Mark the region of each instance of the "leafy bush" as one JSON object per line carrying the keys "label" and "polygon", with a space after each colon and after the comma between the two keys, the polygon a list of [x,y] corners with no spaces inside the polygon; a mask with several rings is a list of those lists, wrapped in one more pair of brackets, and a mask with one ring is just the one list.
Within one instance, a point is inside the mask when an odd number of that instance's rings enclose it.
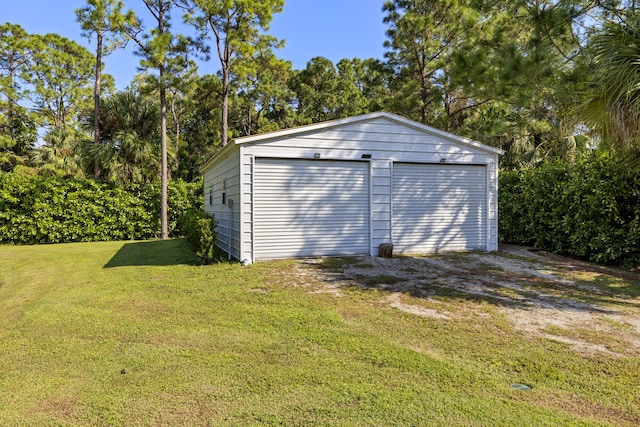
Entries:
{"label": "leafy bush", "polygon": [[501,241],[510,243],[529,245],[557,253],[601,263],[634,266],[640,265],[640,178],[640,171],[627,168],[613,157],[595,157],[573,165],[558,162],[547,164],[535,169],[501,172],[499,202],[500,221],[499,230]]}
{"label": "leafy bush", "polygon": [[215,219],[201,209],[189,209],[183,216],[181,220],[181,229],[183,233],[190,245],[202,264],[210,264],[215,261],[216,245]]}
{"label": "leafy bush", "polygon": [[[126,188],[96,182],[56,177],[31,176],[0,172],[0,242],[24,244],[133,239],[145,239],[159,236],[160,189],[158,184],[144,187],[140,185]],[[180,235],[181,231],[177,227],[178,218],[189,209],[199,207],[202,202],[201,184],[190,184],[180,181],[174,181],[169,184],[169,223],[172,236]]]}
{"label": "leafy bush", "polygon": [[[178,237],[183,234],[179,227],[179,222],[182,216],[190,209],[203,209],[203,192],[201,183],[188,183],[179,179],[170,181],[167,189],[168,197],[168,207],[167,211],[169,235],[173,237]],[[125,187],[127,191],[143,201],[144,205],[153,213],[156,224],[156,231],[160,230],[160,198],[161,188],[160,183],[154,183],[152,184],[136,184]]]}

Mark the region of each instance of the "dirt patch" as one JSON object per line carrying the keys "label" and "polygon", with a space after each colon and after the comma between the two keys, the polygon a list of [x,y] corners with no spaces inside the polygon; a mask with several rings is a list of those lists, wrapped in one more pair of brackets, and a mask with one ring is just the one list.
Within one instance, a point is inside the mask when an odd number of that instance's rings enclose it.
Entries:
{"label": "dirt patch", "polygon": [[347,285],[384,291],[381,302],[394,309],[418,316],[444,320],[453,318],[478,316],[483,313],[452,313],[442,300],[462,298],[492,304],[516,329],[535,336],[566,343],[574,350],[586,355],[603,354],[614,356],[640,355],[640,274],[605,268],[519,247],[506,246],[496,253],[473,253],[385,258],[371,257],[347,258],[329,261],[321,259],[302,260],[297,266],[298,282],[309,287],[310,292],[329,293],[339,298]]}
{"label": "dirt patch", "polygon": [[446,320],[450,318],[450,314],[436,309],[431,308],[427,308],[416,305],[412,305],[401,302],[401,293],[393,292],[387,297],[387,301],[391,307],[395,308],[404,312],[412,314],[423,317],[427,317]]}
{"label": "dirt patch", "polygon": [[589,402],[580,396],[573,393],[551,392],[548,398],[541,401],[537,396],[529,394],[521,394],[514,398],[524,403],[529,403],[535,405],[539,405],[554,410],[559,409],[587,419],[597,420],[601,423],[607,425],[624,425],[635,426],[640,425],[640,418],[630,413],[614,408]]}
{"label": "dirt patch", "polygon": [[39,402],[37,408],[35,408],[36,411],[59,421],[72,419],[76,415],[77,405],[78,403],[76,398],[65,395],[59,395],[61,396],[50,397]]}

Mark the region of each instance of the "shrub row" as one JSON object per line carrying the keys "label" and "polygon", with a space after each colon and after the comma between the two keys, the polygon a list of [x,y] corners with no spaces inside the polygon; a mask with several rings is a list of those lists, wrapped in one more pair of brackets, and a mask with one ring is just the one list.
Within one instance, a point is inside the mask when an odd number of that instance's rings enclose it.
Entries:
{"label": "shrub row", "polygon": [[583,161],[576,165],[569,165],[565,163],[550,163],[534,169],[501,172],[499,192],[500,238],[503,242],[533,246],[556,253],[605,264],[615,264],[631,267],[640,266],[640,170],[627,168],[622,163],[611,157],[595,157]]}
{"label": "shrub row", "polygon": [[212,264],[216,259],[216,242],[215,223],[214,218],[201,209],[189,209],[182,218],[180,227],[183,233],[190,245],[192,249],[202,264]]}
{"label": "shrub row", "polygon": [[[67,178],[32,176],[0,172],[0,242],[17,244],[58,243],[78,241],[94,241],[153,238],[159,236],[160,184],[138,185],[124,188],[88,180],[76,180]],[[177,221],[187,210],[201,206],[202,200],[201,184],[191,184],[177,180],[169,183],[168,194],[169,203],[168,210],[170,234],[174,236],[181,235]]]}

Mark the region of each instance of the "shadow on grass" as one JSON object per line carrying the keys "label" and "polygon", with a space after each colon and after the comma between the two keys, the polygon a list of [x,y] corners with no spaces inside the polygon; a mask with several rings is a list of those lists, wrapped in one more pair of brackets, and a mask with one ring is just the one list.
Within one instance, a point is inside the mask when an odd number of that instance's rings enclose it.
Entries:
{"label": "shadow on grass", "polygon": [[171,240],[161,240],[147,241],[124,243],[120,250],[105,264],[103,268],[108,268],[128,266],[160,266],[185,265],[198,265],[198,259],[189,247],[185,239],[173,239]]}
{"label": "shadow on grass", "polygon": [[[606,271],[599,269],[600,275],[583,279],[575,278],[569,280],[562,276],[545,275],[540,272],[551,268],[560,271],[570,272],[566,265],[558,263],[552,265],[530,259],[522,261],[510,268],[468,257],[472,254],[452,254],[427,257],[396,256],[393,261],[380,260],[375,267],[368,259],[353,257],[327,258],[312,266],[329,274],[320,275],[322,281],[333,281],[362,289],[373,289],[389,292],[399,292],[418,298],[440,297],[449,299],[482,301],[494,305],[526,309],[537,307],[553,308],[561,310],[612,313],[610,306],[636,310],[640,286],[640,275],[631,273],[621,276],[611,269]],[[579,264],[587,271],[596,271],[594,266]],[[530,272],[520,268],[522,264],[530,265]],[[504,256],[505,265],[512,258]],[[500,254],[493,254],[490,258],[500,257]]]}

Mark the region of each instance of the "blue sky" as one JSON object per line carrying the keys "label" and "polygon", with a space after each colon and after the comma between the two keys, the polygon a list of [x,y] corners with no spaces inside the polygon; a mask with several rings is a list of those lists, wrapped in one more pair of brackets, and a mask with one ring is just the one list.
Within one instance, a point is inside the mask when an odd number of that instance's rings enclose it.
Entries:
{"label": "blue sky", "polygon": [[[343,58],[383,58],[384,50],[383,45],[386,26],[382,23],[383,15],[381,8],[384,0],[286,0],[283,13],[276,15],[271,25],[270,35],[286,40],[286,47],[277,52],[278,57],[291,61],[296,69],[304,68],[308,60],[316,56],[324,56],[335,63]],[[9,22],[21,25],[28,33],[57,33],[73,40],[89,48],[89,41],[81,36],[81,31],[75,19],[74,9],[84,6],[85,0],[17,0],[3,2],[0,12],[0,23]],[[133,55],[132,46],[125,50],[116,52],[105,59],[105,71],[115,77],[117,88],[124,88],[135,73],[139,59]],[[125,5],[138,11],[143,21],[149,20],[141,0],[125,0]],[[217,63],[200,64],[200,74],[214,73],[218,68]]]}

